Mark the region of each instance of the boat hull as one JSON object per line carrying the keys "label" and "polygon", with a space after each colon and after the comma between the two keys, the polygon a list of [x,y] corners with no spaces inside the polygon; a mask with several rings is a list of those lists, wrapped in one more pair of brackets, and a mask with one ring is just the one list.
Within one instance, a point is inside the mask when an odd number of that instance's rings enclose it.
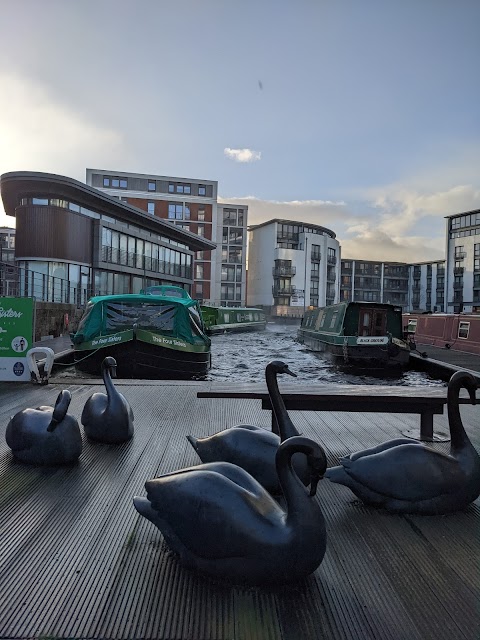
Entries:
{"label": "boat hull", "polygon": [[201,379],[207,375],[211,365],[211,359],[210,352],[201,353],[183,352],[152,345],[136,340],[129,342],[109,346],[94,350],[74,350],[75,366],[81,371],[100,376],[102,362],[106,356],[113,356],[117,362],[117,378],[133,379]]}
{"label": "boat hull", "polygon": [[353,343],[353,340],[337,342],[336,341],[328,342],[320,337],[304,332],[299,331],[298,341],[314,352],[323,353],[333,362],[338,365],[349,366],[360,368],[378,369],[404,367],[409,363],[410,350],[400,345],[393,343],[378,345],[357,345]]}
{"label": "boat hull", "polygon": [[80,370],[88,373],[100,375],[102,360],[108,356],[114,357],[117,362],[117,377],[122,378],[159,379],[200,379],[206,375],[211,366],[211,359],[210,348],[202,345],[192,345],[182,340],[142,330],[130,331],[132,330],[98,338],[87,343],[77,346],[74,351],[75,366]]}
{"label": "boat hull", "polygon": [[215,335],[227,333],[249,332],[260,331],[265,330],[266,326],[266,322],[259,322],[257,323],[249,323],[234,325],[215,325],[207,329],[207,335]]}

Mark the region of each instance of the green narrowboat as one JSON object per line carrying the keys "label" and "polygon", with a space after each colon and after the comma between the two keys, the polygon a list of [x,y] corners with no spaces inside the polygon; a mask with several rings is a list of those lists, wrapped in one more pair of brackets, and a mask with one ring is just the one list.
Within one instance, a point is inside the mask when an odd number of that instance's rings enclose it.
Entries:
{"label": "green narrowboat", "polygon": [[108,355],[117,359],[117,375],[121,378],[160,379],[197,379],[205,376],[211,365],[211,340],[205,333],[199,303],[188,296],[171,290],[169,295],[155,295],[151,293],[102,296],[93,297],[88,302],[77,331],[72,337],[75,365],[80,370],[96,374],[100,374],[102,361]]}
{"label": "green narrowboat", "polygon": [[402,308],[394,305],[364,302],[345,302],[325,307],[306,310],[298,332],[298,341],[313,351],[326,353],[335,363],[363,368],[384,368],[408,365],[410,349],[404,339],[402,321]]}
{"label": "green narrowboat", "polygon": [[226,307],[220,307],[202,306],[201,311],[207,334],[211,335],[229,332],[239,332],[264,330],[266,327],[266,318],[265,313],[262,309],[256,308]]}

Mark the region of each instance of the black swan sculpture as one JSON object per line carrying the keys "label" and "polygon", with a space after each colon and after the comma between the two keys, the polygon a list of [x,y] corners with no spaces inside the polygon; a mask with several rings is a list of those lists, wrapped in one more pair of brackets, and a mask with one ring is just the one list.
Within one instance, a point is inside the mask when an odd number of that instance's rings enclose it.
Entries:
{"label": "black swan sculpture", "polygon": [[458,371],[450,378],[447,395],[447,408],[451,439],[450,453],[445,454],[417,442],[402,438],[390,441],[376,447],[353,454],[341,460],[341,465],[327,469],[325,476],[333,482],[345,485],[366,504],[384,508],[395,513],[406,513],[426,515],[445,514],[464,508],[480,495],[480,458],[465,432],[459,411],[459,393],[462,387],[468,390],[471,401],[474,405],[477,385],[473,376],[469,372]]}
{"label": "black swan sculpture", "polygon": [[31,464],[53,466],[75,462],[79,457],[82,451],[82,438],[78,422],[75,417],[67,414],[71,399],[71,393],[67,390],[62,390],[58,396],[54,408],[47,406],[41,406],[35,409],[28,408],[15,414],[9,421],[6,431],[6,441],[16,459]]}
{"label": "black swan sculpture", "polygon": [[133,423],[134,416],[131,407],[123,395],[117,391],[112,381],[112,377],[116,377],[117,362],[113,357],[109,356],[103,360],[101,367],[102,375],[107,393],[94,393],[87,401],[83,409],[81,420],[86,434],[90,439],[100,442],[111,444],[117,444],[129,440],[133,435],[134,430]]}
{"label": "black swan sculpture", "polygon": [[285,511],[252,476],[236,465],[222,462],[204,464],[177,471],[146,482],[147,498],[134,496],[135,509],[160,529],[168,546],[179,556],[182,565],[209,575],[235,582],[253,585],[269,583],[279,583],[302,579],[314,571],[322,561],[326,546],[325,522],[317,500],[311,499],[292,468],[291,456],[300,451],[307,459],[312,470],[310,495],[314,495],[318,481],[324,474],[327,463],[324,451],[318,444],[306,438],[297,436],[286,440],[277,448],[276,459],[277,471],[286,504]]}
{"label": "black swan sculpture", "polygon": [[[238,465],[249,473],[268,491],[274,495],[282,493],[276,470],[275,457],[279,444],[288,438],[299,435],[289,416],[278,387],[277,375],[286,374],[297,377],[283,361],[276,360],[267,364],[265,374],[269,395],[279,432],[268,431],[261,427],[250,425],[239,425],[223,430],[206,438],[196,438],[188,434],[187,438],[199,456],[203,463],[222,461]],[[299,454],[294,456],[293,462],[295,471],[305,485],[309,482],[310,474],[305,456]]]}

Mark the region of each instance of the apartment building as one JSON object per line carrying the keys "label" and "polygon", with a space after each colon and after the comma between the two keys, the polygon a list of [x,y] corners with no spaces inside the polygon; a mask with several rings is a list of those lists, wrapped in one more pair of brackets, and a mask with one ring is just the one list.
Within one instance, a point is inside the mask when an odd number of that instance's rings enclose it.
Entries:
{"label": "apartment building", "polygon": [[68,177],[36,172],[12,172],[0,176],[0,189],[6,214],[16,218],[15,249],[15,268],[22,274],[17,283],[20,288],[15,295],[33,295],[40,300],[84,304],[89,296],[117,293],[138,293],[142,287],[159,284],[177,284],[192,293],[194,253],[215,249],[214,243],[158,217],[154,217],[125,202]]}
{"label": "apartment building", "polygon": [[204,250],[196,253],[194,263],[194,285],[192,295],[203,303],[226,306],[244,306],[246,302],[246,268],[248,207],[218,202],[218,181],[134,173],[95,169],[86,169],[86,183],[137,208],[152,216],[168,220],[174,225],[215,243],[218,250]]}
{"label": "apartment building", "polygon": [[248,305],[266,308],[273,315],[302,315],[307,306],[323,306],[335,303],[339,298],[340,266],[340,246],[333,231],[321,226],[294,221],[278,219],[272,219],[267,222],[249,227],[249,247],[247,301]]}
{"label": "apartment building", "polygon": [[406,307],[408,303],[408,290],[409,274],[408,265],[397,262],[385,262],[362,260],[350,260],[346,259],[341,261],[340,301],[364,301],[394,304]]}
{"label": "apartment building", "polygon": [[445,300],[445,260],[409,264],[409,302],[408,306],[405,310],[413,312],[417,311],[426,312],[440,312],[444,310]]}
{"label": "apartment building", "polygon": [[480,209],[452,215],[446,217],[446,230],[445,293],[446,297],[445,304],[445,311],[451,313],[469,312],[480,313]]}

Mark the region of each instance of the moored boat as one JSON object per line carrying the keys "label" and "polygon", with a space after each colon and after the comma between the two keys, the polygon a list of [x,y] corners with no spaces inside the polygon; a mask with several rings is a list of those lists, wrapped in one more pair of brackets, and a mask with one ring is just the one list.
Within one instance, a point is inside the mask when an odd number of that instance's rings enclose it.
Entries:
{"label": "moored boat", "polygon": [[265,312],[260,308],[222,307],[201,306],[201,311],[207,334],[211,335],[228,332],[257,331],[266,329],[266,319]]}
{"label": "moored boat", "polygon": [[211,366],[210,339],[205,333],[199,304],[187,295],[172,295],[132,294],[93,297],[89,301],[76,333],[72,337],[76,367],[86,372],[99,374],[102,360],[109,354],[117,360],[117,375],[122,378],[161,379],[189,379],[204,377]]}
{"label": "moored boat", "polygon": [[430,345],[480,355],[480,315],[476,314],[420,313],[405,313],[403,319],[404,331],[408,333],[412,341],[417,345]]}
{"label": "moored boat", "polygon": [[388,368],[408,365],[410,348],[403,338],[401,308],[394,305],[364,302],[345,302],[325,307],[306,310],[298,334],[298,341],[313,351],[326,353],[335,363],[363,368]]}

